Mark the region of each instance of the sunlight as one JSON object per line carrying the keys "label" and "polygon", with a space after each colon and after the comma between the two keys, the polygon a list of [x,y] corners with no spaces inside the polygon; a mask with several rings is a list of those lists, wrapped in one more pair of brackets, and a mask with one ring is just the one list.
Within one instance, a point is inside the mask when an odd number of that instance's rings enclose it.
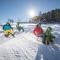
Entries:
{"label": "sunlight", "polygon": [[36,16],[36,11],[34,9],[30,9],[28,12],[28,13],[31,18],[35,16]]}

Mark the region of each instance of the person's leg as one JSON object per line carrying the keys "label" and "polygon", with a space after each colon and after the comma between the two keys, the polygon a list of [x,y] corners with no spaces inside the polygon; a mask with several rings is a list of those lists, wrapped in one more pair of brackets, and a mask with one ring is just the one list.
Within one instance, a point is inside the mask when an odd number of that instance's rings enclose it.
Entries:
{"label": "person's leg", "polygon": [[22,26],[21,28],[24,33],[24,30]]}
{"label": "person's leg", "polygon": [[12,29],[11,28],[10,33],[14,38],[14,33]]}
{"label": "person's leg", "polygon": [[42,41],[45,45],[46,41],[45,43],[46,39],[46,35],[44,33],[43,35],[42,39],[43,37]]}
{"label": "person's leg", "polygon": [[6,30],[5,33],[5,37],[8,37],[9,35],[8,30]]}

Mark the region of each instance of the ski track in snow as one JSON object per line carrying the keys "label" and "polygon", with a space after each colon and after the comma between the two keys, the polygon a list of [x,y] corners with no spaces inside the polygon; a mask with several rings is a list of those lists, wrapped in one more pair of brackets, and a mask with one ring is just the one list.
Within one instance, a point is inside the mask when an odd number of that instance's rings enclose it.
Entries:
{"label": "ski track in snow", "polygon": [[[7,38],[2,35],[4,34],[0,34],[0,60],[60,60],[60,32],[59,28],[60,30],[60,25],[52,25],[54,26],[50,25],[45,26],[47,25],[42,25],[43,29],[45,29],[49,26],[52,26],[52,27],[54,31],[53,33],[56,37],[55,42],[54,43],[56,44],[48,45],[48,46],[41,43],[43,42],[37,41],[37,37],[33,34],[32,33],[33,28],[30,26],[30,28],[27,28],[29,27],[28,25],[26,29],[25,32],[17,34],[17,32],[14,38],[13,37]],[[30,30],[32,31],[29,31]]]}

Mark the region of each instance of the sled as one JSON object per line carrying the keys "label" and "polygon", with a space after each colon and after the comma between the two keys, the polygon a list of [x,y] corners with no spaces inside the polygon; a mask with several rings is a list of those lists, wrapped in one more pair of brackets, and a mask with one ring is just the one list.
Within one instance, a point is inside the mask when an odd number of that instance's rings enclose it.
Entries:
{"label": "sled", "polygon": [[48,37],[44,36],[41,38],[43,38],[42,42],[47,45],[52,44],[54,44],[55,36]]}
{"label": "sled", "polygon": [[5,37],[9,37],[11,34],[14,38],[14,34],[12,29],[4,31]]}

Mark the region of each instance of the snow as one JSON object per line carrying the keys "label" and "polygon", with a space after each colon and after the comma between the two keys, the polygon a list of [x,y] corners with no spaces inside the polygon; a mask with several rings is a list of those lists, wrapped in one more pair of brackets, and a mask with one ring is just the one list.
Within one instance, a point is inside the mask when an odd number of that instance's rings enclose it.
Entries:
{"label": "snow", "polygon": [[[34,59],[36,55],[35,53],[38,46],[37,44],[33,39],[35,38],[32,38],[32,34],[30,33],[26,33],[28,34],[25,33],[21,33],[23,34],[20,34],[16,37],[6,42],[0,46],[0,56],[1,58],[0,59],[4,60],[34,60]],[[30,34],[29,39],[28,41],[28,38],[25,36],[28,36]],[[31,41],[30,39],[31,37]],[[2,51],[2,49],[3,49],[3,50]],[[4,58],[5,59],[3,59],[3,58]]]}
{"label": "snow", "polygon": [[[46,45],[41,42],[42,38],[40,38],[38,39],[32,32],[33,28],[34,30],[35,24],[24,24],[22,25],[25,31],[26,32],[19,32],[21,33],[17,32],[15,36],[16,37],[11,37],[7,38],[2,34],[4,33],[0,33],[0,60],[60,60],[60,25],[58,24],[52,25],[54,24],[50,25],[52,24],[47,25],[43,24],[42,27],[44,30],[45,31],[48,26],[51,26],[52,27],[54,31],[52,32],[56,37],[54,44]],[[0,32],[2,30],[1,28]]]}

